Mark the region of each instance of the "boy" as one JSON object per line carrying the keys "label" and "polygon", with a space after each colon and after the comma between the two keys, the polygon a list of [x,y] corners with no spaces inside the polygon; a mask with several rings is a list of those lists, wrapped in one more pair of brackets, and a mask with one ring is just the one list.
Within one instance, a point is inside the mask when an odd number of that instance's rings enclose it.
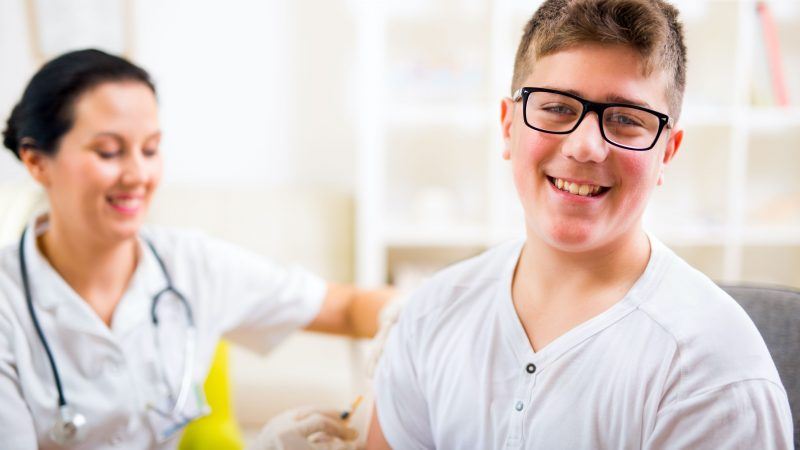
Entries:
{"label": "boy", "polygon": [[546,0],[527,25],[516,58],[511,98],[502,100],[501,115],[505,159],[509,160],[526,221],[526,241],[502,245],[441,272],[414,294],[390,336],[376,376],[376,405],[367,448],[554,449],[643,448],[791,449],[792,424],[786,393],[764,343],[752,322],[734,300],[642,229],[641,218],[651,191],[663,182],[663,171],[680,147],[684,131],[676,127],[685,83],[685,48],[676,9],[661,0]]}

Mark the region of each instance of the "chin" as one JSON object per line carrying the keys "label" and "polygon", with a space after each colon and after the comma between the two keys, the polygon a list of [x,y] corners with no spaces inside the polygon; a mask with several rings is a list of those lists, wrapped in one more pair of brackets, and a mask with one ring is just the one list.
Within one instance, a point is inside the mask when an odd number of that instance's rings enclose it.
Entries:
{"label": "chin", "polygon": [[540,224],[535,231],[543,241],[552,247],[565,252],[582,252],[589,251],[597,247],[599,243],[598,228],[589,224],[579,223],[552,223]]}
{"label": "chin", "polygon": [[142,220],[131,220],[120,223],[120,222],[109,224],[106,228],[106,234],[110,240],[121,242],[136,238],[138,235],[142,226]]}

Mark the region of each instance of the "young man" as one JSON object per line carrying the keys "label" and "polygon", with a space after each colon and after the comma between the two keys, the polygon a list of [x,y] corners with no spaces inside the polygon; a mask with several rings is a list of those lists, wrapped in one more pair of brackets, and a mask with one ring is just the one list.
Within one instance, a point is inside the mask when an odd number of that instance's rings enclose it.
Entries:
{"label": "young man", "polygon": [[743,310],[712,281],[688,265],[642,228],[641,218],[652,190],[663,182],[663,171],[680,147],[684,132],[677,126],[685,80],[685,49],[676,9],[661,0],[547,0],[528,23],[517,54],[511,96],[501,102],[504,157],[512,163],[514,180],[526,217],[526,240],[500,246],[441,272],[414,294],[390,336],[376,375],[376,407],[367,448],[532,449],[668,448],[673,449],[791,449],[792,426],[787,396],[762,338]]}

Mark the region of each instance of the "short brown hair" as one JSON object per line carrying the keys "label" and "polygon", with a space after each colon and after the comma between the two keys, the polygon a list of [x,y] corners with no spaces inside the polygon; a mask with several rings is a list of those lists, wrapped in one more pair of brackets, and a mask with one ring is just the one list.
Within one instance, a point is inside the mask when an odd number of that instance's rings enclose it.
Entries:
{"label": "short brown hair", "polygon": [[516,54],[512,84],[512,92],[519,88],[537,59],[579,44],[593,43],[613,45],[620,44],[632,47],[641,55],[646,75],[658,68],[665,70],[669,77],[667,89],[670,112],[676,121],[680,113],[686,75],[686,49],[677,9],[663,0],[547,0],[539,8],[527,24]]}

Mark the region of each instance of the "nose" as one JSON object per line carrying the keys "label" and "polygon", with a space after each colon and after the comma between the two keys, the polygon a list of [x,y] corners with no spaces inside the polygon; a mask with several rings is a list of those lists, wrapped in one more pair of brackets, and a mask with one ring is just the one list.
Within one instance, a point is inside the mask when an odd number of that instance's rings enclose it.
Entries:
{"label": "nose", "polygon": [[609,150],[609,146],[602,136],[599,125],[599,118],[595,112],[589,112],[574,131],[566,136],[561,148],[562,154],[567,157],[581,163],[592,162],[599,163],[604,161],[607,157]]}
{"label": "nose", "polygon": [[141,151],[132,151],[127,153],[123,164],[122,179],[122,183],[126,185],[136,185],[144,183],[148,180],[147,162]]}

